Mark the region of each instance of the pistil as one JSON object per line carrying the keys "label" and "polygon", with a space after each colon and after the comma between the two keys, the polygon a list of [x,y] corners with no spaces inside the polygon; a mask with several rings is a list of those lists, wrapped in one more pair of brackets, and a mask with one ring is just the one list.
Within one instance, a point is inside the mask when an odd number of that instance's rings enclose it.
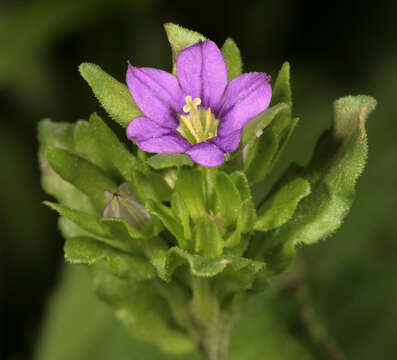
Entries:
{"label": "pistil", "polygon": [[184,137],[192,144],[194,144],[208,140],[216,136],[218,121],[213,114],[210,108],[206,110],[200,107],[202,102],[200,98],[195,98],[194,101],[190,95],[185,98],[186,104],[183,108],[183,110],[187,115],[179,115],[180,125],[177,130]]}

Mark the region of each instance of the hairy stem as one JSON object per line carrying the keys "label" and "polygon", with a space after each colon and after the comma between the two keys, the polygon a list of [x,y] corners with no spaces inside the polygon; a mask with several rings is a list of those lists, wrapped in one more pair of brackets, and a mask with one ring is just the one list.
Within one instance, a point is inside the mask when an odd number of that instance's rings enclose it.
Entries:
{"label": "hairy stem", "polygon": [[204,360],[228,360],[229,342],[231,331],[234,321],[237,316],[237,312],[230,312],[221,309],[218,299],[211,286],[211,280],[206,278],[193,278],[193,290],[192,311],[199,330],[199,349]]}

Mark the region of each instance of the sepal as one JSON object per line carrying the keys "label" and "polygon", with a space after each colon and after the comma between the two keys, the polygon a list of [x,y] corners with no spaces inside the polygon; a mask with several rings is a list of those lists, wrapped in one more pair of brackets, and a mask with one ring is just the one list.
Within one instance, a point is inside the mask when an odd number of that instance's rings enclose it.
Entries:
{"label": "sepal", "polygon": [[166,32],[168,40],[171,46],[172,51],[173,69],[174,76],[176,73],[176,58],[179,52],[186,47],[194,44],[200,40],[207,40],[203,35],[199,33],[185,28],[176,24],[172,23],[167,23],[163,25]]}
{"label": "sepal", "polygon": [[232,38],[228,38],[222,46],[221,51],[225,59],[227,67],[228,73],[228,79],[229,81],[238,76],[242,74],[242,68],[243,64],[239,48]]}
{"label": "sepal", "polygon": [[155,170],[159,170],[172,167],[193,166],[192,160],[185,154],[176,154],[160,153],[162,154],[157,154],[147,159],[147,163]]}

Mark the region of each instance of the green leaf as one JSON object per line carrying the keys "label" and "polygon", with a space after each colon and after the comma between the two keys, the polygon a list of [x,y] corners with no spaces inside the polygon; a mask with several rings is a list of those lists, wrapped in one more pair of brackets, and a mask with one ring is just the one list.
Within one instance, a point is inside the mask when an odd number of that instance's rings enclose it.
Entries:
{"label": "green leaf", "polygon": [[195,254],[194,255],[187,251],[178,247],[172,247],[166,252],[159,252],[157,256],[151,260],[158,272],[160,278],[167,282],[171,281],[172,276],[175,270],[180,266],[186,263],[188,264],[192,274],[199,277],[211,277],[215,276],[224,270],[227,265],[231,263],[230,257],[226,257],[209,258]]}
{"label": "green leaf", "polygon": [[224,172],[218,172],[215,183],[215,190],[217,198],[217,209],[220,214],[224,220],[225,226],[231,225],[235,223],[240,212],[241,202],[240,194],[237,188],[232,181],[231,177]]}
{"label": "green leaf", "polygon": [[332,234],[342,223],[343,218],[347,215],[355,195],[355,184],[364,168],[367,157],[367,137],[365,129],[365,120],[375,107],[377,102],[372,98],[367,96],[349,96],[337,100],[334,104],[334,122],[332,128],[323,134],[316,147],[313,158],[307,168],[297,174],[308,180],[311,186],[311,195],[305,198],[300,204],[293,219],[271,234],[280,243],[293,242],[294,244],[301,243],[312,244]]}
{"label": "green leaf", "polygon": [[[137,239],[144,237],[138,230],[134,229],[122,219],[103,218],[70,208],[64,205],[48,202],[43,203],[57,211],[60,215],[74,223],[76,225],[87,233],[78,233],[78,231],[71,229],[76,235],[88,235],[108,245],[127,252],[134,253],[140,253],[141,251],[137,242],[133,242],[131,238]],[[69,227],[64,234],[68,239],[72,234]],[[64,226],[71,227],[67,224],[62,225]]]}
{"label": "green leaf", "polygon": [[247,233],[252,230],[256,221],[256,212],[254,204],[251,199],[244,199],[239,206],[239,211],[237,220],[237,224],[235,229],[227,238],[225,242],[225,247],[230,248],[235,247],[240,244],[241,238],[243,233]]}
{"label": "green leaf", "polygon": [[173,73],[176,74],[176,58],[179,52],[183,49],[198,42],[201,38],[203,41],[207,39],[201,34],[197,32],[189,30],[180,26],[176,24],[170,23],[165,23],[164,26],[167,36],[169,42],[171,46],[172,51],[173,67]]}
{"label": "green leaf", "polygon": [[172,167],[179,167],[184,165],[189,166],[193,166],[192,160],[185,154],[176,154],[160,153],[162,154],[157,154],[149,158],[147,162],[152,168],[157,170]]}
{"label": "green leaf", "polygon": [[310,183],[306,180],[302,178],[297,178],[283,186],[274,194],[268,199],[264,203],[258,210],[258,218],[253,229],[260,231],[268,231],[276,228],[282,225],[291,219],[300,201],[310,194]]}
{"label": "green leaf", "polygon": [[257,215],[254,203],[249,199],[247,199],[242,202],[241,209],[241,211],[239,221],[241,224],[241,232],[244,233],[249,233],[253,229],[256,222],[257,216]]}
{"label": "green leaf", "polygon": [[76,209],[73,209],[67,206],[59,204],[46,201],[43,203],[58,212],[62,216],[70,220],[82,229],[90,233],[99,237],[109,237],[110,233],[109,229],[105,225],[100,222],[100,218],[98,216],[92,215]]}
{"label": "green leaf", "polygon": [[75,128],[74,124],[63,122],[54,122],[49,119],[42,119],[38,124],[38,136],[39,142],[41,146],[40,151],[40,156],[44,156],[46,147],[50,146],[57,147],[65,149],[72,151],[74,150],[74,134]]}
{"label": "green leaf", "polygon": [[137,117],[142,115],[139,108],[134,101],[126,85],[121,83],[105,72],[97,65],[90,63],[83,63],[79,66],[79,70],[82,76],[87,82],[92,89],[96,97],[103,107],[112,118],[122,126],[126,127],[130,121]]}
{"label": "green leaf", "polygon": [[225,58],[226,64],[227,64],[228,76],[229,81],[238,76],[242,74],[242,67],[243,65],[239,48],[232,38],[228,38],[225,42],[221,49],[222,54]]}
{"label": "green leaf", "polygon": [[121,143],[113,132],[97,114],[92,114],[89,120],[90,124],[91,137],[93,136],[97,145],[96,147],[106,165],[112,172],[116,172],[122,178],[126,180],[131,180],[133,167],[136,166],[136,160],[133,154],[128,151],[125,146]]}
{"label": "green leaf", "polygon": [[263,274],[266,269],[266,263],[249,259],[242,257],[232,256],[227,260],[230,261],[224,271],[216,277],[214,286],[217,290],[218,295],[222,300],[233,294],[251,289],[258,274]]}
{"label": "green leaf", "polygon": [[83,229],[67,218],[62,216],[61,215],[58,219],[58,227],[61,234],[64,239],[67,239],[72,237],[85,236],[93,236],[92,234],[87,231]]}
{"label": "green leaf", "polygon": [[239,191],[240,195],[240,196],[243,201],[247,199],[251,200],[252,199],[251,192],[247,177],[246,176],[244,172],[240,171],[236,171],[231,174],[230,173],[230,177]]}
{"label": "green leaf", "polygon": [[92,274],[94,277],[94,282],[98,295],[112,307],[116,315],[125,326],[131,336],[139,340],[157,345],[162,351],[175,355],[187,353],[195,350],[195,342],[176,327],[167,303],[157,292],[157,290],[152,281],[133,281],[129,279],[123,279],[113,276],[98,264],[92,268]]}
{"label": "green leaf", "polygon": [[[104,217],[100,218],[100,220],[101,224],[105,224],[104,225],[112,230],[117,231],[116,229],[120,229],[119,223],[127,232],[130,237],[134,239],[140,239],[144,237],[142,233],[137,229],[136,229],[129,224],[125,219],[117,217]],[[118,230],[119,233],[122,230]]]}
{"label": "green leaf", "polygon": [[290,84],[290,66],[288,62],[284,62],[280,70],[273,88],[272,97],[271,103],[274,104],[285,103],[292,106],[292,96]]}
{"label": "green leaf", "polygon": [[279,112],[275,117],[271,125],[271,128],[278,138],[278,149],[273,161],[272,168],[278,160],[281,153],[285,147],[294,129],[298,122],[298,118],[292,119],[292,97],[290,83],[290,66],[288,62],[285,62],[282,66],[275,83],[272,96],[271,105],[275,105],[279,103],[286,103],[290,107]]}
{"label": "green leaf", "polygon": [[243,146],[246,145],[256,138],[258,131],[262,130],[268,126],[278,114],[284,111],[289,111],[289,105],[285,103],[280,103],[267,109],[247,123],[244,128],[241,142]]}
{"label": "green leaf", "polygon": [[213,220],[208,217],[202,217],[197,224],[196,235],[196,244],[195,248],[196,252],[201,254],[207,258],[215,258],[221,256],[223,251],[224,245],[224,241],[221,235],[218,227],[214,220]]}
{"label": "green leaf", "polygon": [[[125,231],[131,239],[128,243],[133,253],[145,254],[148,258],[152,258],[158,251],[163,251],[169,248],[168,244],[159,236],[157,236],[159,232],[163,229],[161,224],[152,225],[160,227],[160,229],[152,230],[152,234],[144,232],[144,238],[142,237],[142,233],[133,228],[128,222],[121,218],[101,218],[101,223],[106,224],[110,229],[112,233],[112,239],[123,238],[125,237]],[[156,219],[152,219],[154,223],[158,221]],[[109,245],[113,245],[113,241]]]}
{"label": "green leaf", "polygon": [[[181,196],[178,192],[173,192],[171,203],[171,207],[173,212],[175,216],[181,223],[183,227],[184,233],[184,238],[188,240],[192,238],[192,233],[190,223],[190,219],[188,210],[184,201]],[[182,247],[191,250],[194,248],[189,245],[191,244],[186,244],[183,247],[181,243],[180,246]]]}
{"label": "green leaf", "polygon": [[146,207],[151,215],[157,217],[163,224],[174,236],[178,242],[183,247],[188,247],[188,243],[184,237],[184,229],[180,222],[176,220],[170,208],[158,202],[151,200],[147,200]]}
{"label": "green leaf", "polygon": [[130,255],[117,250],[90,237],[75,237],[67,240],[64,248],[66,260],[72,263],[77,263],[91,265],[98,262],[103,261],[105,262],[107,271],[116,276],[122,278],[130,278],[136,281],[141,281],[151,279],[156,277],[156,271],[149,261],[143,257]]}
{"label": "green leaf", "polygon": [[145,173],[138,171],[133,171],[133,181],[132,181],[138,197],[141,202],[144,203],[148,200],[154,200],[160,202],[166,201],[170,201],[171,197],[172,190],[168,184],[160,174],[152,172],[150,170]]}
{"label": "green leaf", "polygon": [[178,178],[175,187],[175,191],[178,192],[185,203],[188,210],[192,218],[195,222],[199,220],[206,212],[204,195],[202,174],[199,170],[186,168],[181,168],[178,173]]}
{"label": "green leaf", "polygon": [[285,148],[293,132],[299,121],[299,118],[295,118],[293,119],[292,119],[287,129],[283,132],[279,138],[279,143],[277,151],[274,157],[271,165],[271,169],[274,167],[280,156],[282,152]]}
{"label": "green leaf", "polygon": [[39,122],[38,127],[38,137],[40,145],[39,150],[39,159],[41,170],[41,181],[43,189],[59,201],[70,206],[92,213],[95,211],[88,197],[81,192],[68,182],[63,180],[50,166],[47,159],[46,151],[49,146],[53,146],[72,151],[75,148],[74,139],[75,126],[69,123],[55,123],[48,119],[44,119]]}
{"label": "green leaf", "polygon": [[80,157],[68,151],[59,148],[49,147],[46,152],[47,159],[53,170],[59,174],[64,180],[72,184],[78,189],[89,197],[102,211],[106,204],[104,193],[105,190],[114,191],[117,189],[117,185],[105,175],[101,169],[87,160]]}
{"label": "green leaf", "polygon": [[254,144],[250,150],[246,161],[244,165],[244,171],[250,183],[251,184],[257,182],[261,180],[270,172],[273,163],[273,159],[277,152],[278,146],[278,140],[277,136],[271,129],[267,128]]}
{"label": "green leaf", "polygon": [[74,152],[78,155],[90,161],[96,165],[103,170],[104,170],[107,175],[114,180],[118,180],[117,175],[109,166],[101,154],[103,150],[99,149],[91,130],[89,122],[84,120],[80,120],[75,123],[74,140],[75,144],[74,148]]}

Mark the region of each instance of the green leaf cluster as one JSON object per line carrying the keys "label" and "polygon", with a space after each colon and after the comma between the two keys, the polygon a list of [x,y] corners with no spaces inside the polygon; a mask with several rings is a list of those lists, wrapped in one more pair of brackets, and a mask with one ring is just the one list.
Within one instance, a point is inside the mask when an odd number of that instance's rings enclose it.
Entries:
{"label": "green leaf cluster", "polygon": [[[249,295],[265,289],[275,276],[286,269],[295,256],[295,246],[300,243],[311,244],[330,235],[339,227],[353,201],[356,181],[364,168],[367,152],[365,121],[376,102],[368,96],[346,97],[334,103],[335,116],[332,128],[322,136],[311,161],[306,167],[292,165],[262,200],[252,198],[252,186],[267,180],[298,122],[292,115],[292,104],[289,63],[284,63],[275,81],[271,106],[248,123],[244,129],[240,148],[219,168],[197,167],[186,155],[160,154],[150,156],[121,141],[102,118],[94,113],[87,121],[81,120],[74,125],[43,120],[39,123],[40,157],[43,188],[60,203],[45,203],[60,214],[60,228],[66,239],[65,256],[67,261],[89,267],[97,293],[108,303],[133,337],[156,345],[165,352],[176,354],[187,353],[199,348],[209,357],[227,351],[219,345],[226,343],[235,314],[240,312]],[[81,73],[108,114],[124,128],[140,112],[127,88],[94,64],[85,63],[80,66]],[[166,24],[165,28],[172,50],[174,62],[179,51],[205,37],[174,24]],[[241,74],[242,64],[239,50],[233,40],[227,39],[222,49],[231,79]],[[132,189],[129,194],[121,190],[125,183]]]}

